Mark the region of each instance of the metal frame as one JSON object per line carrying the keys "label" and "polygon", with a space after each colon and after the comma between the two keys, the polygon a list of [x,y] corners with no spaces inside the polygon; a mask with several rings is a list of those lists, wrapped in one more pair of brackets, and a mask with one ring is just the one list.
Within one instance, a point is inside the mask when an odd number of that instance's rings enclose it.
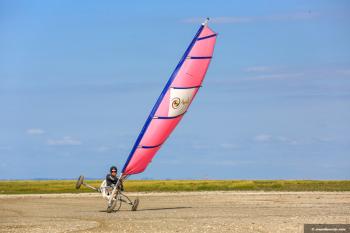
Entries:
{"label": "metal frame", "polygon": [[[123,179],[124,180],[127,176],[120,175],[117,183],[113,188],[112,193],[108,196],[107,205],[107,212],[110,213],[114,211],[118,211],[120,209],[121,205],[123,202],[132,206],[132,211],[136,211],[139,201],[137,197],[134,201],[134,202],[126,195],[121,191],[121,187],[120,185]],[[105,197],[103,194],[103,189],[105,189],[110,186],[102,186],[102,185],[98,188],[92,186],[84,182],[84,176],[80,176],[78,179],[76,187],[78,190],[82,184],[85,187],[93,190],[100,193]],[[103,180],[102,184],[105,182]],[[119,203],[120,201],[119,206],[118,205],[118,201]]]}

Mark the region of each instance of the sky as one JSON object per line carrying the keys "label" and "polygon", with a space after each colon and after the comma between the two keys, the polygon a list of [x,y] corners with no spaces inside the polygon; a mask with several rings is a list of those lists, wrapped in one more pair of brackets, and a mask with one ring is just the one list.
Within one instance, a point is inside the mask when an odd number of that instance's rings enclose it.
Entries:
{"label": "sky", "polygon": [[210,16],[209,26],[218,33],[216,48],[202,88],[182,121],[158,153],[144,173],[129,177],[133,179],[350,179],[350,2],[345,0],[263,1],[146,1],[142,2],[124,1],[0,1],[0,179],[75,178],[82,174],[90,178],[103,178],[111,165],[123,166],[134,142],[162,89],[203,20]]}

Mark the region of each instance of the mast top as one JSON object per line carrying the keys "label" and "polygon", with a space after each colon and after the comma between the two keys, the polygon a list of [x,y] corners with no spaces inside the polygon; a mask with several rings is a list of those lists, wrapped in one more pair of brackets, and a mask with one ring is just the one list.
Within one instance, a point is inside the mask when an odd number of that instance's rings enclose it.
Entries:
{"label": "mast top", "polygon": [[206,26],[207,25],[210,18],[208,16],[206,19],[202,24],[204,26]]}

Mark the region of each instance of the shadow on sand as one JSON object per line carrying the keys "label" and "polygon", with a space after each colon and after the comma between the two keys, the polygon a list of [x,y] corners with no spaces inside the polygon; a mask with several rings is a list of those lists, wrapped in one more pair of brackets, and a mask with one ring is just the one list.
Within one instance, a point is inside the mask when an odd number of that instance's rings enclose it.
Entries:
{"label": "shadow on sand", "polygon": [[180,209],[184,209],[193,208],[191,207],[165,207],[161,208],[156,208],[140,209],[136,210],[139,211],[149,211],[164,210],[173,210]]}
{"label": "shadow on sand", "polygon": [[[142,209],[138,209],[137,212],[142,211],[150,211],[165,210],[171,210],[184,209],[193,208],[191,207],[165,207],[161,208],[154,208]],[[122,211],[120,212],[127,211],[132,211],[130,210],[123,209],[121,210],[115,210],[112,212],[118,212]],[[105,210],[101,210],[98,212],[108,212]]]}

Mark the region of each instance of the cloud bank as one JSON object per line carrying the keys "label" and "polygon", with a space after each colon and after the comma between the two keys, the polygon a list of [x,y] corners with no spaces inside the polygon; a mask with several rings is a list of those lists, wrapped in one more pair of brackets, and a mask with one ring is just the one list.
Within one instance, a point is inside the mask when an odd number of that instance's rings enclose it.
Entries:
{"label": "cloud bank", "polygon": [[[299,12],[296,12],[280,14],[271,15],[263,16],[221,16],[209,18],[211,22],[217,24],[236,24],[245,23],[260,22],[293,21],[304,20],[308,20],[316,18],[320,16],[320,13],[316,12],[308,11],[303,11]],[[182,22],[187,23],[202,23],[205,17],[196,17],[194,18],[188,18],[183,20]]]}
{"label": "cloud bank", "polygon": [[74,145],[80,145],[83,143],[80,140],[76,139],[73,138],[69,136],[66,136],[61,139],[48,139],[47,144],[51,146],[57,146]]}
{"label": "cloud bank", "polygon": [[29,128],[31,129],[27,129],[26,132],[27,134],[32,135],[40,135],[45,133],[46,132],[42,129],[38,128]]}

